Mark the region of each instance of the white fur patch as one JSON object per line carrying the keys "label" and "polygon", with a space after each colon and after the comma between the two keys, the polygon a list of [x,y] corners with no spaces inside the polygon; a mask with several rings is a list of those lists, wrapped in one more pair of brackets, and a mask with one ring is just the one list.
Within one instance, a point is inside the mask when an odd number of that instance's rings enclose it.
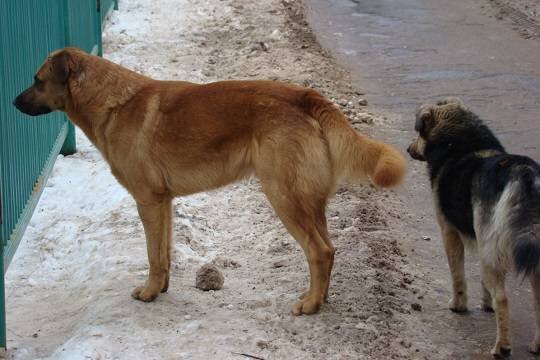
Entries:
{"label": "white fur patch", "polygon": [[[486,209],[477,201],[473,201],[474,220],[474,224],[478,245],[479,253],[483,262],[495,269],[501,269],[510,270],[512,263],[512,256],[511,242],[513,234],[511,226],[511,216],[515,202],[514,198],[518,192],[520,186],[519,182],[514,181],[508,184],[505,188],[498,201],[492,209]],[[484,214],[487,210],[492,212],[490,219],[486,222]]]}

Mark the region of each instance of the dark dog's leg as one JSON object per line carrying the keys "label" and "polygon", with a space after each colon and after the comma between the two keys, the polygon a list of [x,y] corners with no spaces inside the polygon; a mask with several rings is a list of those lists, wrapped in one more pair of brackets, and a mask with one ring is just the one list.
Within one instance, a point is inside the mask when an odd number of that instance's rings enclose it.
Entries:
{"label": "dark dog's leg", "polygon": [[459,234],[456,230],[452,229],[445,225],[442,229],[442,235],[444,244],[452,279],[453,291],[453,297],[450,301],[449,306],[450,310],[457,312],[467,312],[467,294],[464,264],[464,246]]}
{"label": "dark dog's leg", "polygon": [[511,350],[510,327],[507,297],[505,291],[505,272],[497,271],[490,266],[482,264],[482,278],[486,287],[489,291],[493,300],[497,326],[497,336],[495,345],[490,352],[494,356],[506,356],[510,354]]}
{"label": "dark dog's leg", "polygon": [[536,354],[540,353],[540,275],[534,274],[530,276],[530,280],[534,297],[534,302],[536,325],[535,337],[529,346],[529,351]]}
{"label": "dark dog's leg", "polygon": [[146,238],[149,263],[149,275],[145,285],[137,287],[132,293],[133,298],[147,302],[154,300],[160,293],[166,291],[168,287],[170,260],[170,250],[172,219],[172,203],[171,199],[167,199],[160,202],[149,204],[145,204],[137,203],[138,211],[144,227]]}
{"label": "dark dog's leg", "polygon": [[493,312],[493,306],[492,299],[491,295],[489,291],[486,287],[483,281],[482,282],[482,291],[483,291],[481,303],[481,307],[483,311],[488,312]]}

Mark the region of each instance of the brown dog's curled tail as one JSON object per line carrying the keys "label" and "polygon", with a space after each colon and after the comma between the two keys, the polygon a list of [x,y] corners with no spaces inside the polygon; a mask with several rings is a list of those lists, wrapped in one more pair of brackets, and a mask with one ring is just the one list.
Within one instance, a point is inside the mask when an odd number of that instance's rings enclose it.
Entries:
{"label": "brown dog's curled tail", "polygon": [[305,111],[318,121],[328,142],[334,170],[337,182],[344,181],[357,181],[369,176],[374,184],[380,187],[391,187],[399,185],[402,181],[405,173],[405,159],[396,149],[385,143],[371,139],[355,130],[350,124],[342,112],[331,102],[315,91],[307,90],[302,97],[301,104]]}

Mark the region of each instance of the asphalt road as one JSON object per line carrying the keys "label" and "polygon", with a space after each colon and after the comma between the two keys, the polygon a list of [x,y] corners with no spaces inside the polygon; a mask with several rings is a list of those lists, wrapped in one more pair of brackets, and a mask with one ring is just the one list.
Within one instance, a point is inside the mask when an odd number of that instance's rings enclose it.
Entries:
{"label": "asphalt road", "polygon": [[[376,133],[389,139],[404,150],[413,137],[414,111],[421,103],[430,102],[445,96],[460,96],[497,134],[509,151],[530,156],[540,162],[540,41],[534,38],[524,39],[509,23],[490,16],[493,12],[487,0],[407,0],[308,0],[308,19],[319,42],[350,70],[356,87],[363,90],[372,107],[386,114],[392,125],[387,129],[375,129]],[[495,337],[495,321],[492,315],[479,311],[480,295],[478,268],[474,255],[468,259],[469,299],[470,313],[462,316],[453,314],[445,309],[450,292],[449,276],[440,238],[433,216],[430,194],[422,164],[411,164],[412,170],[402,193],[416,220],[410,224],[413,231],[434,237],[432,242],[403,244],[405,248],[414,249],[413,260],[432,280],[432,289],[426,298],[425,310],[421,315],[426,326],[427,341],[435,346],[444,348],[448,358],[487,358]],[[533,314],[528,283],[509,276],[510,301],[514,340],[513,359],[533,359],[525,350],[534,333]]]}

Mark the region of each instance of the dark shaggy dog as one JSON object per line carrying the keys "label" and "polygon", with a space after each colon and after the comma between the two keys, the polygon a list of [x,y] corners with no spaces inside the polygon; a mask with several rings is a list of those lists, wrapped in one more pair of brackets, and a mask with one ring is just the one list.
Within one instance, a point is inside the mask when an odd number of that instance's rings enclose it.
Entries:
{"label": "dark shaggy dog", "polygon": [[506,355],[510,353],[511,345],[508,314],[508,303],[504,287],[505,274],[512,269],[530,279],[533,291],[536,316],[536,335],[529,347],[530,352],[539,353],[540,347],[540,165],[528,157],[508,154],[495,136],[477,116],[466,108],[459,99],[449,98],[434,104],[423,105],[417,113],[415,128],[420,136],[409,146],[408,151],[412,158],[427,162],[436,210],[453,282],[453,298],[450,303],[450,309],[459,313],[467,310],[466,283],[464,273],[464,244],[476,240],[481,262],[482,285],[484,290],[482,306],[486,310],[495,310],[497,325],[497,337],[492,355]]}

